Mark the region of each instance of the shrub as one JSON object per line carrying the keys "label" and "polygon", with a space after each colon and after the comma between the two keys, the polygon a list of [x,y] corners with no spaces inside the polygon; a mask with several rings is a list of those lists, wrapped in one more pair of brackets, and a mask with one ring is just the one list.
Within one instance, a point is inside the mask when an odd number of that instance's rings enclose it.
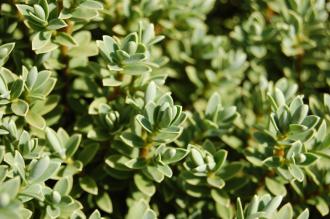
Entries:
{"label": "shrub", "polygon": [[229,0],[1,0],[0,8],[0,219],[23,218],[128,218],[200,218],[249,219],[258,218],[297,219],[320,218],[329,215],[330,189],[330,113],[330,26],[329,18],[330,4],[323,0],[247,0],[242,2]]}

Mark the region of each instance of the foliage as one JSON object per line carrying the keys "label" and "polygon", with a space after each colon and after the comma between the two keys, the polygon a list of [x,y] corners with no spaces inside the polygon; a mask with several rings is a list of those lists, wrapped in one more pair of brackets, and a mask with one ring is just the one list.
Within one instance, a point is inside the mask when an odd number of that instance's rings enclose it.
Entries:
{"label": "foliage", "polygon": [[301,219],[327,217],[329,213],[330,193],[330,24],[329,19],[330,3],[322,0],[249,0],[242,2],[227,0],[2,0],[0,7],[0,218],[70,218],[75,219],[128,218],[197,218],[252,219],[256,218]]}

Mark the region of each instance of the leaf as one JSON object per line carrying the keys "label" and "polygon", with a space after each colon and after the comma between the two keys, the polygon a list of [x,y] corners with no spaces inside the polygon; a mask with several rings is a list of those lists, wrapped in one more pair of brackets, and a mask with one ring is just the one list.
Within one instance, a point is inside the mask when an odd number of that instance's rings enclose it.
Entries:
{"label": "leaf", "polygon": [[237,198],[237,202],[236,206],[237,210],[236,217],[238,219],[245,219],[244,214],[243,208],[241,202],[240,198]]}
{"label": "leaf", "polygon": [[15,99],[19,97],[22,93],[24,89],[24,81],[22,79],[18,79],[14,81],[11,87],[11,91],[10,93],[11,99]]}
{"label": "leaf", "polygon": [[38,76],[38,71],[36,67],[35,66],[31,68],[27,75],[26,80],[26,84],[28,88],[32,89],[37,80]]}
{"label": "leaf", "polygon": [[19,191],[20,185],[20,179],[19,177],[15,177],[15,178],[10,179],[4,182],[0,185],[0,194],[7,193],[9,196],[10,200],[14,199],[17,195]]}
{"label": "leaf", "polygon": [[30,125],[39,129],[44,129],[44,128],[46,125],[46,123],[44,119],[38,114],[32,111],[28,111],[25,117],[26,120]]}
{"label": "leaf", "polygon": [[303,120],[304,120],[308,113],[309,108],[308,107],[307,105],[300,105],[294,112],[290,112],[293,113],[291,120],[291,123],[294,124],[301,124]]}
{"label": "leaf", "polygon": [[284,106],[286,103],[285,97],[283,93],[279,88],[275,88],[274,95],[274,99],[278,107]]}
{"label": "leaf", "polygon": [[298,219],[308,219],[309,217],[309,210],[307,208],[302,212],[301,212],[297,218]]}
{"label": "leaf", "polygon": [[73,185],[73,181],[71,177],[65,177],[60,179],[59,179],[56,183],[54,187],[54,191],[60,192],[58,193],[63,196],[65,195],[68,195],[71,190]]}
{"label": "leaf", "polygon": [[318,123],[320,119],[318,116],[310,115],[308,117],[307,115],[303,121],[302,120],[302,125],[303,125],[311,129],[312,128],[314,128]]}
{"label": "leaf", "polygon": [[60,216],[61,212],[59,208],[60,207],[47,205],[46,209],[47,215],[51,218],[58,218]]}
{"label": "leaf", "polygon": [[140,63],[131,63],[133,64],[128,64],[124,66],[124,72],[129,75],[141,75],[146,73],[151,72],[151,67],[147,66],[146,64]]}
{"label": "leaf", "polygon": [[15,46],[15,43],[7,43],[0,46],[0,67],[4,65],[7,61],[11,52],[12,52]]}
{"label": "leaf", "polygon": [[149,121],[142,115],[138,115],[137,114],[136,119],[141,126],[147,131],[150,133],[152,133],[152,127]]}
{"label": "leaf", "polygon": [[106,78],[102,80],[102,82],[103,86],[114,87],[116,87],[121,86],[122,82],[117,80],[113,78]]}
{"label": "leaf", "polygon": [[266,177],[265,182],[265,184],[267,188],[272,194],[277,195],[285,196],[287,193],[285,186],[276,180],[268,177]]}
{"label": "leaf", "polygon": [[100,145],[97,143],[92,143],[84,146],[82,150],[79,154],[78,156],[78,160],[80,160],[84,165],[84,166],[88,164],[94,157],[99,149]]}
{"label": "leaf", "polygon": [[47,155],[36,162],[30,172],[29,177],[29,181],[32,183],[36,182],[38,178],[42,176],[44,174],[48,167],[50,162],[50,159]]}
{"label": "leaf", "polygon": [[20,195],[23,195],[28,197],[37,199],[41,201],[44,201],[43,187],[39,184],[32,184],[24,188],[24,190],[20,192]]}
{"label": "leaf", "polygon": [[302,163],[298,163],[298,165],[305,166],[309,166],[315,163],[319,158],[317,155],[311,153],[308,153],[304,154],[306,158]]}
{"label": "leaf", "polygon": [[170,178],[171,178],[173,174],[172,170],[169,166],[165,164],[166,165],[157,165],[157,167],[158,171],[159,171],[166,176]]}
{"label": "leaf", "polygon": [[226,164],[222,169],[221,167],[220,175],[225,181],[232,178],[239,172],[243,169],[243,164],[239,162],[232,162],[228,164]]}
{"label": "leaf", "polygon": [[97,206],[102,210],[110,214],[111,212],[112,214],[113,209],[111,200],[109,196],[106,192],[103,192],[101,195],[97,196],[96,201]]}
{"label": "leaf", "polygon": [[211,117],[212,117],[218,108],[218,106],[220,103],[220,97],[218,93],[214,93],[209,100],[205,111],[205,115]]}
{"label": "leaf", "polygon": [[156,219],[157,217],[155,213],[150,209],[146,201],[142,199],[133,202],[129,209],[128,213],[125,218],[128,219],[133,219],[137,218],[146,219]]}
{"label": "leaf", "polygon": [[147,87],[145,94],[145,104],[150,103],[148,102],[154,101],[155,97],[156,99],[157,89],[156,85],[152,80]]}
{"label": "leaf", "polygon": [[59,168],[61,163],[59,161],[51,160],[49,163],[48,168],[39,176],[34,179],[33,182],[37,183],[46,181],[47,180],[53,176],[58,170]]}
{"label": "leaf", "polygon": [[299,181],[302,182],[304,179],[304,174],[302,170],[296,165],[294,164],[290,164],[288,168],[289,171],[291,175]]}
{"label": "leaf", "polygon": [[29,110],[29,105],[23,100],[19,99],[12,102],[11,107],[12,110],[16,115],[21,116],[26,116]]}
{"label": "leaf", "polygon": [[92,0],[88,0],[83,2],[78,6],[88,8],[90,9],[101,10],[103,9],[103,5],[99,2]]}
{"label": "leaf", "polygon": [[205,163],[203,158],[200,152],[197,150],[193,148],[191,150],[191,158],[195,165],[200,166],[204,165]]}
{"label": "leaf", "polygon": [[70,137],[68,141],[67,141],[65,146],[66,150],[66,156],[68,157],[72,157],[74,155],[78,148],[80,144],[82,137],[80,134],[74,134],[74,135]]}
{"label": "leaf", "polygon": [[78,44],[72,36],[64,32],[59,32],[56,37],[54,41],[55,42],[61,45],[69,47],[73,47],[78,45]]}
{"label": "leaf", "polygon": [[129,146],[134,148],[135,147],[140,148],[144,146],[145,144],[145,143],[142,138],[141,138],[135,134],[130,132],[125,132],[120,135],[120,139],[126,144]]}
{"label": "leaf", "polygon": [[252,215],[257,213],[258,212],[258,208],[260,203],[259,201],[260,201],[258,196],[256,195],[254,195],[252,199],[247,208],[247,215]]}
{"label": "leaf", "polygon": [[146,195],[150,197],[154,195],[156,191],[156,187],[154,186],[153,182],[147,179],[147,178],[140,174],[135,174],[134,176],[134,180],[135,184],[140,191]]}
{"label": "leaf", "polygon": [[97,210],[98,209],[94,210],[92,214],[87,218],[89,219],[101,219],[101,215],[99,211]]}
{"label": "leaf", "polygon": [[46,15],[44,10],[40,5],[36,4],[33,5],[35,14],[41,19],[44,20],[46,20]]}
{"label": "leaf", "polygon": [[15,151],[15,165],[19,174],[24,181],[25,179],[25,164],[24,159],[21,154],[17,151]]}
{"label": "leaf", "polygon": [[214,160],[215,158],[216,165],[213,169],[212,171],[214,172],[218,172],[223,165],[226,159],[228,152],[225,150],[219,150],[219,152],[218,150],[214,156]]}
{"label": "leaf", "polygon": [[63,157],[64,157],[65,153],[64,147],[61,144],[60,140],[59,140],[55,131],[47,127],[45,130],[46,134],[46,138],[48,142],[51,147],[52,150],[56,152]]}
{"label": "leaf", "polygon": [[292,207],[290,203],[288,203],[284,205],[279,211],[276,215],[276,218],[279,219],[292,219],[293,215],[293,211]]}
{"label": "leaf", "polygon": [[57,30],[67,26],[67,25],[63,20],[56,18],[52,20],[48,23],[47,29],[50,30]]}
{"label": "leaf", "polygon": [[50,112],[56,108],[54,107],[57,107],[60,100],[60,97],[57,95],[51,95],[47,97],[46,100],[42,100],[36,101],[35,102],[31,109],[32,111],[37,112],[41,115],[44,115]]}
{"label": "leaf", "polygon": [[283,197],[281,196],[277,196],[273,198],[267,205],[263,210],[268,215],[269,215],[273,214],[280,205],[282,201]]}
{"label": "leaf", "polygon": [[58,45],[53,43],[50,41],[46,43],[42,48],[35,50],[36,54],[39,54],[48,53],[58,48]]}
{"label": "leaf", "polygon": [[208,177],[207,180],[208,184],[219,189],[222,189],[225,185],[225,181],[221,178],[218,176],[210,176],[212,177]]}
{"label": "leaf", "polygon": [[[167,149],[162,156],[162,162],[165,164],[170,164],[175,163],[181,160],[187,156],[189,152],[188,150],[180,148],[173,148],[167,147]],[[172,152],[171,154],[171,151],[174,151],[174,153]],[[173,155],[173,156],[171,155],[172,153]]]}
{"label": "leaf", "polygon": [[157,167],[151,166],[147,166],[146,171],[147,174],[151,176],[152,179],[159,183],[164,180],[164,174],[157,169]]}
{"label": "leaf", "polygon": [[329,214],[329,206],[327,202],[321,197],[317,197],[316,200],[316,205],[315,205],[317,209],[323,217],[324,216]]}
{"label": "leaf", "polygon": [[28,16],[28,11],[33,11],[33,7],[26,5],[20,4],[16,4],[16,6],[18,10],[22,15],[27,16]]}
{"label": "leaf", "polygon": [[85,177],[80,177],[79,180],[80,187],[85,191],[91,194],[96,195],[98,194],[98,188],[96,183],[94,179],[88,176],[83,176]]}
{"label": "leaf", "polygon": [[47,45],[50,41],[51,40],[52,32],[50,31],[39,31],[33,36],[32,41],[32,50],[38,50],[42,48]]}

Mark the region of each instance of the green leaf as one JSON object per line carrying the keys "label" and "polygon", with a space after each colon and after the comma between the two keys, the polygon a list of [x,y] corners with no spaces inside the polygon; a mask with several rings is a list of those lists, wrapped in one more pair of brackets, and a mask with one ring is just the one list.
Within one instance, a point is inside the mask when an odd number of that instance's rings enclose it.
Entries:
{"label": "green leaf", "polygon": [[26,196],[32,198],[30,199],[34,198],[40,200],[40,201],[44,201],[43,187],[39,184],[32,184],[24,188],[24,190],[20,192],[20,195]]}
{"label": "green leaf", "polygon": [[150,133],[152,133],[152,127],[150,123],[145,117],[141,115],[138,115],[137,114],[136,119],[141,126],[147,131]]}
{"label": "green leaf", "polygon": [[120,139],[126,144],[131,147],[136,147],[140,148],[144,146],[145,144],[142,138],[141,138],[135,134],[130,132],[125,132],[120,135]]}
{"label": "green leaf", "polygon": [[91,162],[99,149],[100,145],[96,143],[92,143],[84,146],[82,150],[79,154],[78,156],[78,160],[80,160],[84,165],[84,166]]}
{"label": "green leaf", "polygon": [[47,180],[53,176],[58,170],[61,164],[59,161],[51,160],[49,163],[48,168],[39,176],[34,179],[33,178],[33,182],[37,183],[39,182],[43,182]]}
{"label": "green leaf", "polygon": [[268,215],[272,215],[280,205],[282,201],[283,197],[281,196],[277,196],[273,198],[267,205],[263,210]]}
{"label": "green leaf", "polygon": [[53,206],[47,205],[46,209],[47,215],[51,218],[58,218],[60,216],[61,212],[59,207],[55,206]]}
{"label": "green leaf", "polygon": [[140,174],[135,174],[134,176],[134,180],[135,184],[140,191],[146,195],[150,197],[154,195],[156,191],[156,187],[154,186],[153,182],[142,175]]}
{"label": "green leaf", "polygon": [[41,19],[44,20],[46,20],[46,15],[44,10],[40,5],[36,4],[33,5],[35,14]]}
{"label": "green leaf", "polygon": [[316,205],[315,205],[317,209],[321,214],[323,216],[328,215],[329,213],[329,206],[327,202],[328,201],[326,201],[321,197],[317,197],[316,200]]}
{"label": "green leaf", "polygon": [[145,97],[145,104],[150,103],[148,102],[154,101],[154,100],[156,97],[157,92],[157,88],[156,84],[152,81],[151,81],[148,86],[146,90]]}
{"label": "green leaf", "polygon": [[279,211],[276,215],[276,218],[279,219],[292,219],[293,215],[293,211],[292,207],[290,203],[288,203],[284,205]]}
{"label": "green leaf", "polygon": [[165,164],[170,164],[175,163],[181,160],[187,156],[189,152],[188,150],[180,148],[175,148],[167,147],[167,148],[162,156],[162,162]]}
{"label": "green leaf", "polygon": [[61,45],[71,47],[77,46],[78,44],[72,36],[64,32],[59,32],[54,41],[55,42]]}
{"label": "green leaf", "polygon": [[78,6],[83,7],[84,7],[97,10],[101,10],[103,9],[103,5],[99,2],[92,0],[88,0],[83,2]]}
{"label": "green leaf", "polygon": [[131,63],[133,64],[128,64],[124,66],[124,71],[126,74],[133,75],[139,75],[151,72],[151,67],[147,66],[146,64],[140,63]]}
{"label": "green leaf", "polygon": [[209,100],[205,111],[205,115],[211,117],[212,117],[218,108],[218,106],[220,103],[220,97],[218,93],[214,93]]}
{"label": "green leaf", "polygon": [[130,207],[128,213],[125,218],[128,219],[133,219],[137,218],[146,219],[156,219],[157,217],[155,213],[150,209],[146,201],[142,199],[139,200],[134,202],[133,203]]}
{"label": "green leaf", "polygon": [[19,177],[15,177],[15,178],[10,179],[4,182],[0,185],[0,194],[1,194],[5,193],[9,195],[10,200],[14,199],[17,195],[19,191],[20,185],[20,179]]}
{"label": "green leaf", "polygon": [[52,32],[50,31],[39,31],[33,36],[32,41],[32,50],[38,50],[42,48],[47,45],[50,41],[51,40]]}
{"label": "green leaf", "polygon": [[63,196],[66,195],[68,195],[72,188],[73,184],[73,179],[70,177],[65,177],[60,179],[59,179],[56,183],[54,187],[54,191],[56,191]]}
{"label": "green leaf", "polygon": [[28,88],[32,89],[37,80],[38,76],[38,71],[36,67],[34,65],[34,68],[33,66],[27,74],[26,80],[26,84]]}
{"label": "green leaf", "polygon": [[10,93],[11,99],[15,99],[19,97],[22,93],[24,89],[24,81],[22,79],[18,79],[14,81],[11,87],[11,91]]}
{"label": "green leaf", "polygon": [[285,196],[287,194],[287,190],[286,190],[285,186],[276,180],[268,177],[266,177],[265,182],[267,188],[272,194],[277,195]]}
{"label": "green leaf", "polygon": [[225,181],[221,178],[218,176],[211,176],[207,178],[207,180],[208,184],[219,189],[222,189],[225,185]]}
{"label": "green leaf", "polygon": [[116,87],[121,86],[122,82],[117,80],[113,78],[105,78],[107,79],[103,79],[102,82],[103,86]]}
{"label": "green leaf", "polygon": [[308,219],[309,217],[309,210],[307,208],[302,212],[301,212],[297,218],[298,219]]}
{"label": "green leaf", "polygon": [[67,26],[67,25],[63,20],[56,18],[52,20],[48,23],[47,29],[50,30],[57,30]]}
{"label": "green leaf", "polygon": [[97,206],[102,210],[108,213],[112,213],[113,209],[111,200],[109,196],[106,192],[103,192],[101,195],[97,196],[96,201]]}
{"label": "green leaf", "polygon": [[41,116],[38,114],[32,111],[28,111],[25,117],[26,120],[30,125],[39,129],[44,129],[46,125],[46,123],[42,116]]}
{"label": "green leaf", "polygon": [[256,195],[254,195],[252,199],[247,208],[247,215],[253,215],[257,213],[260,202],[259,201],[259,197]]}
{"label": "green leaf", "polygon": [[65,146],[66,150],[66,156],[68,157],[72,157],[74,155],[78,148],[80,144],[82,137],[80,134],[74,134],[74,135],[70,137],[68,141],[67,141]]}
{"label": "green leaf", "polygon": [[200,166],[204,165],[205,163],[203,158],[200,152],[194,148],[192,148],[191,151],[191,158],[195,165]]}
{"label": "green leaf", "polygon": [[85,191],[91,194],[96,195],[98,194],[98,188],[96,183],[94,179],[88,176],[83,176],[85,177],[80,177],[79,180],[80,187]]}
{"label": "green leaf", "polygon": [[7,43],[0,46],[0,67],[4,65],[7,61],[11,52],[12,52],[15,46],[15,43]]}
{"label": "green leaf", "polygon": [[48,167],[50,162],[50,159],[47,155],[36,162],[30,172],[29,177],[29,181],[32,183],[36,182],[40,177],[44,174]]}
{"label": "green leaf", "polygon": [[290,164],[288,168],[289,171],[292,176],[296,179],[301,182],[304,180],[304,174],[302,170],[296,165],[294,164]]}
{"label": "green leaf", "polygon": [[223,165],[226,159],[228,152],[225,150],[219,150],[219,152],[218,150],[214,156],[214,160],[215,158],[216,165],[213,169],[212,171],[214,172],[218,172]]}
{"label": "green leaf", "polygon": [[315,163],[319,158],[317,155],[311,153],[307,153],[305,154],[304,154],[306,158],[303,162],[299,163],[298,164],[298,165],[305,166],[309,166]]}
{"label": "green leaf", "polygon": [[13,101],[11,105],[11,108],[14,113],[19,116],[27,116],[28,110],[29,112],[29,107],[28,103],[23,100],[19,99],[14,101]]}
{"label": "green leaf", "polygon": [[64,148],[61,144],[60,140],[59,140],[57,135],[55,131],[47,127],[45,130],[46,136],[46,138],[48,142],[51,147],[52,150],[56,152],[63,157],[64,157],[65,153],[65,149]]}
{"label": "green leaf", "polygon": [[92,214],[87,218],[89,219],[101,219],[101,215],[99,211],[97,210],[98,209],[94,210]]}
{"label": "green leaf", "polygon": [[238,219],[245,219],[244,214],[243,208],[241,202],[240,198],[237,198],[237,202],[236,206],[237,210],[236,217]]}
{"label": "green leaf", "polygon": [[24,181],[25,179],[25,164],[24,159],[21,154],[17,151],[15,151],[15,165],[19,174]]}
{"label": "green leaf", "polygon": [[157,169],[157,167],[151,166],[147,166],[146,173],[151,176],[152,179],[159,183],[164,180],[164,174]]}

